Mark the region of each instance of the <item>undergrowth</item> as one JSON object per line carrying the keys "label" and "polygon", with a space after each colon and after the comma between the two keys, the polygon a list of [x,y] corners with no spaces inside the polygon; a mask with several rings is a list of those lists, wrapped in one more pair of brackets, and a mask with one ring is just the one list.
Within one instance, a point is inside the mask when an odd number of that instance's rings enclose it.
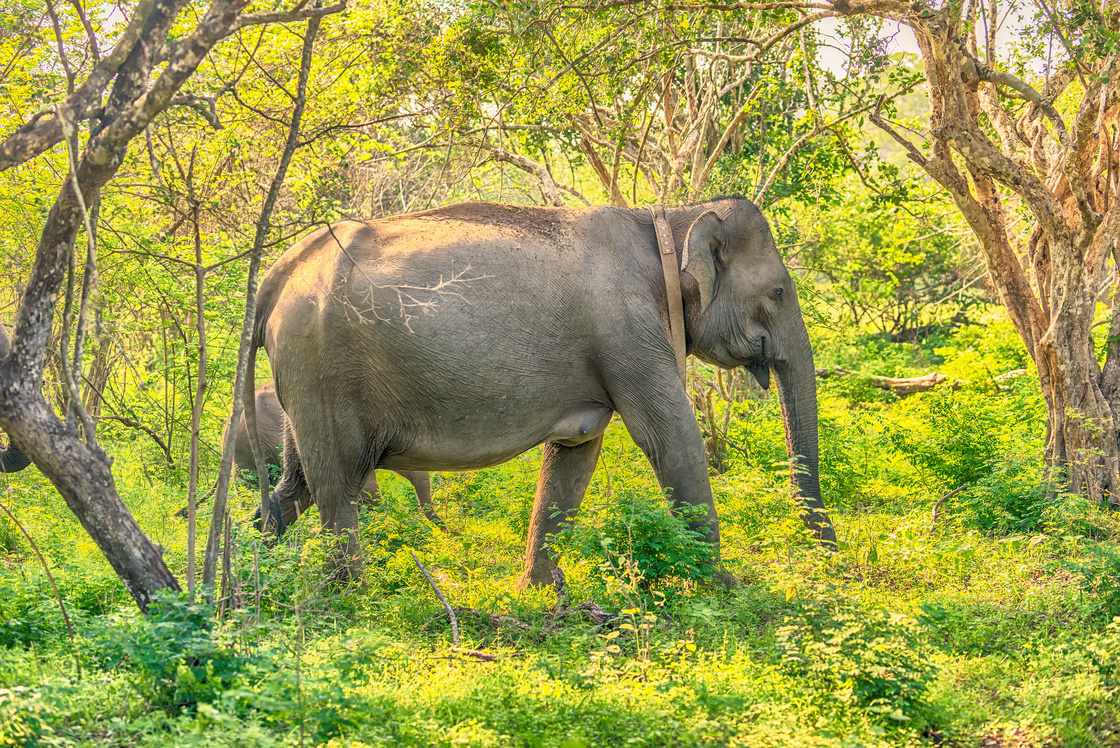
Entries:
{"label": "undergrowth", "polygon": [[[313,508],[275,545],[263,544],[247,522],[236,522],[229,585],[215,605],[168,594],[143,618],[46,479],[33,470],[0,479],[0,497],[31,534],[51,566],[74,629],[73,640],[36,556],[16,529],[0,521],[0,746],[271,745],[690,746],[1120,745],[1120,563],[1118,514],[1060,490],[1040,473],[1039,390],[1031,373],[993,383],[993,375],[1024,366],[1006,326],[966,329],[927,349],[853,340],[828,346],[834,355],[856,351],[868,373],[906,376],[936,367],[959,384],[901,399],[854,377],[821,380],[821,478],[842,543],[835,554],[819,551],[802,527],[791,494],[778,403],[750,389],[712,403],[726,417],[724,473],[712,475],[725,566],[742,584],[731,591],[716,586],[696,517],[670,514],[651,470],[620,422],[612,424],[580,517],[552,540],[568,584],[562,601],[551,587],[515,591],[540,456],[536,450],[496,468],[434,478],[434,502],[453,532],[446,534],[424,521],[406,481],[384,474],[380,509],[363,510],[360,521],[367,571],[363,586],[338,586],[325,576],[326,543]],[[179,574],[186,564],[185,527],[171,515],[186,498],[182,480],[166,480],[127,442],[109,446],[124,499]],[[460,614],[458,647],[441,604],[411,557],[415,552]],[[250,515],[256,493],[239,486],[232,501],[236,518]]]}

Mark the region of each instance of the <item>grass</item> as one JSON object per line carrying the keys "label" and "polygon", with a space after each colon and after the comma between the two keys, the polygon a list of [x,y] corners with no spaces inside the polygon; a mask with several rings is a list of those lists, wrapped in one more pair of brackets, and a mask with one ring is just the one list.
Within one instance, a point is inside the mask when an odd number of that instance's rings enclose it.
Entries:
{"label": "grass", "polygon": [[[749,448],[731,452],[729,472],[711,478],[722,524],[724,560],[743,585],[731,593],[704,583],[697,561],[707,550],[664,508],[651,471],[619,422],[612,425],[579,522],[557,539],[571,606],[588,601],[620,615],[621,625],[600,626],[578,609],[557,620],[554,589],[514,590],[540,457],[536,450],[497,468],[435,478],[434,502],[455,534],[445,534],[424,521],[405,480],[382,474],[383,507],[361,515],[367,571],[364,587],[333,587],[323,575],[324,541],[313,509],[275,547],[264,546],[244,521],[235,528],[234,591],[244,604],[217,617],[211,607],[169,596],[148,620],[138,616],[111,571],[46,480],[33,469],[7,478],[0,494],[49,559],[77,632],[73,645],[38,560],[6,519],[0,523],[0,746],[379,746],[383,745],[502,746],[1120,746],[1120,617],[1119,516],[1047,487],[1029,456],[1039,445],[1020,414],[1038,404],[1029,380],[998,393],[975,388],[899,401],[843,383],[821,389],[823,471],[841,541],[839,552],[824,554],[805,536],[790,498],[775,401],[752,399],[734,406],[730,436]],[[135,444],[110,444],[122,496],[181,577],[185,568],[185,525],[170,515],[186,501],[179,476],[161,474]],[[416,552],[453,605],[517,619],[502,626],[464,612],[458,649],[440,604],[411,559]],[[946,368],[981,367],[985,349],[946,349]],[[257,497],[244,488],[234,497],[234,516],[247,517]],[[930,508],[959,480],[967,483],[931,521]],[[484,651],[497,659],[484,660],[462,650]]]}

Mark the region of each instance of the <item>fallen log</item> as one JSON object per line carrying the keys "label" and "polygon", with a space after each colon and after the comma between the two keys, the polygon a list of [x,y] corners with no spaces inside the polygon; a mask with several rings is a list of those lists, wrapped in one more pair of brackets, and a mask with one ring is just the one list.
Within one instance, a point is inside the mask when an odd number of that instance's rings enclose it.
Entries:
{"label": "fallen log", "polygon": [[[817,376],[823,379],[833,376],[847,376],[852,375],[865,377],[872,386],[894,393],[899,396],[905,396],[930,390],[948,380],[947,376],[934,372],[919,377],[901,378],[896,378],[873,375],[866,375],[836,366],[831,369],[823,368],[815,368]],[[955,390],[962,384],[964,380],[955,380],[952,384]]]}

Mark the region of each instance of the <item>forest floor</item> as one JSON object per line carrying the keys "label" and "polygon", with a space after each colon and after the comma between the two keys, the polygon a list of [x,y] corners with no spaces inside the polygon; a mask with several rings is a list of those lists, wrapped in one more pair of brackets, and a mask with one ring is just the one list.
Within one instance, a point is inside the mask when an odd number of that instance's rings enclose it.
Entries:
{"label": "forest floor", "polygon": [[[243,520],[236,524],[229,579],[220,609],[170,596],[143,619],[50,484],[34,469],[0,479],[0,498],[27,529],[49,563],[69,615],[72,636],[36,555],[9,520],[0,523],[0,746],[379,746],[383,745],[554,746],[1120,746],[1120,526],[1120,515],[1043,485],[1035,461],[1014,457],[1037,448],[1037,435],[1022,428],[1038,414],[1029,376],[1019,386],[894,398],[839,381],[822,388],[822,474],[842,543],[838,553],[823,553],[803,534],[791,499],[774,397],[736,404],[726,434],[736,444],[726,472],[713,476],[727,567],[743,584],[730,592],[703,582],[705,548],[665,508],[648,465],[619,422],[613,423],[579,523],[556,542],[568,584],[563,600],[552,587],[515,592],[539,457],[538,450],[487,471],[436,476],[434,499],[452,534],[425,522],[405,481],[383,473],[381,506],[361,515],[367,570],[364,586],[337,587],[323,573],[324,544],[313,509],[276,546],[265,546]],[[156,464],[138,441],[110,445],[121,494],[181,577],[185,566],[185,523],[173,517],[186,493],[181,477]],[[981,345],[946,353],[941,371],[959,372],[992,353]],[[414,552],[458,612],[458,646],[442,606],[412,558]],[[255,494],[239,487],[233,516],[246,518]],[[942,502],[933,521],[930,509],[961,480],[968,487]]]}

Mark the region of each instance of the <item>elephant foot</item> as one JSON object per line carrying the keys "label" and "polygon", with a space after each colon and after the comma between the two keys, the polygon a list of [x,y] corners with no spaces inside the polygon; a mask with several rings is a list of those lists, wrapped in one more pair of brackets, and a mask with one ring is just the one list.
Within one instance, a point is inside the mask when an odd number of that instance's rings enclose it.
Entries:
{"label": "elephant foot", "polygon": [[361,552],[348,547],[347,543],[343,542],[330,551],[325,563],[327,576],[331,584],[340,587],[364,587],[366,583],[364,558]]}
{"label": "elephant foot", "polygon": [[444,521],[434,510],[426,509],[422,509],[422,512],[429,522],[437,527],[443,532],[450,535],[454,535],[458,534],[449,529]]}

